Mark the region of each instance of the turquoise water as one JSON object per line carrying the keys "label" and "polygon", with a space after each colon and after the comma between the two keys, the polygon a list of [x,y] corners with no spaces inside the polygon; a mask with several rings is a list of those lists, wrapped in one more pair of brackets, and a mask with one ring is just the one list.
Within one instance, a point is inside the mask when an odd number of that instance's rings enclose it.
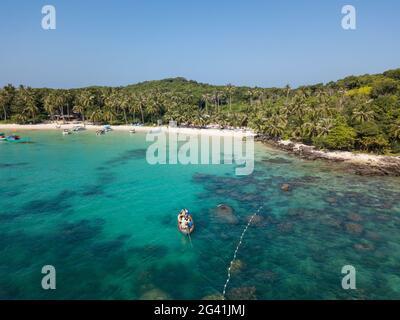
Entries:
{"label": "turquoise water", "polygon": [[[303,161],[257,143],[255,171],[251,176],[237,177],[234,173],[235,165],[193,166],[174,165],[152,166],[145,161],[146,142],[143,135],[115,132],[99,137],[90,131],[63,137],[60,132],[20,132],[33,140],[32,144],[0,144],[0,174],[2,189],[0,200],[0,299],[147,299],[151,298],[198,299],[208,296],[220,296],[227,277],[227,270],[240,236],[252,213],[263,205],[262,209],[245,235],[227,290],[227,299],[400,299],[400,184],[398,178],[355,176],[341,166],[317,161]],[[176,214],[182,207],[188,207],[195,214],[196,230],[190,241],[177,231]],[[44,291],[41,287],[41,267],[52,264],[57,270],[57,290]],[[357,290],[346,291],[341,288],[342,266],[352,264],[357,270]],[[220,212],[214,208],[221,203],[231,206],[234,212]],[[280,189],[282,183],[290,183],[291,191],[285,192]]]}

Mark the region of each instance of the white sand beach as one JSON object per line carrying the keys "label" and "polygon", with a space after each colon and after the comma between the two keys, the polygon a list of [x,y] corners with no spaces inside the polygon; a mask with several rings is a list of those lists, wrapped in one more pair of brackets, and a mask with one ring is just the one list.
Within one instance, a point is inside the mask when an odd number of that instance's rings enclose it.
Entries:
{"label": "white sand beach", "polygon": [[[164,132],[179,133],[190,135],[198,135],[223,136],[232,136],[242,137],[255,136],[256,134],[250,130],[242,129],[227,129],[205,128],[173,127],[163,126],[159,127],[153,126],[144,126],[122,125],[114,125],[110,127],[116,131],[128,131],[133,129],[137,132],[156,132],[160,130]],[[42,123],[40,124],[29,124],[25,125],[15,124],[0,124],[0,130],[6,131],[17,132],[20,130],[57,130],[61,131],[65,129],[72,129],[77,126],[83,126],[83,123],[68,123],[64,124],[48,123]],[[85,126],[86,130],[90,130],[94,131],[102,129],[105,126],[101,125],[86,124]]]}

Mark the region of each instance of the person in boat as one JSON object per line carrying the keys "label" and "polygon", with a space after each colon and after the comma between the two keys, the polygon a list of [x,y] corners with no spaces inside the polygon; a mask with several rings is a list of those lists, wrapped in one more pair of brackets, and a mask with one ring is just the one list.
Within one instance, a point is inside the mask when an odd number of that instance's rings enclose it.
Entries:
{"label": "person in boat", "polygon": [[188,220],[184,217],[185,218],[181,219],[180,226],[181,224],[181,229],[184,230],[186,230],[188,225]]}
{"label": "person in boat", "polygon": [[179,221],[180,221],[185,217],[185,213],[184,209],[182,209],[179,214]]}

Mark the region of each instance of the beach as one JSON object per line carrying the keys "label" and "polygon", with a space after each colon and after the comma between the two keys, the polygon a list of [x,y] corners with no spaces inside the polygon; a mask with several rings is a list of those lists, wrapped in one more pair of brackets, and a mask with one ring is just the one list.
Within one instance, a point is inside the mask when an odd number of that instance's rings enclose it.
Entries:
{"label": "beach", "polygon": [[[157,130],[161,130],[167,133],[169,132],[180,133],[190,135],[198,135],[223,136],[232,136],[232,135],[240,137],[255,136],[255,133],[248,129],[234,129],[236,130],[228,129],[204,128],[174,127],[162,126],[145,126],[123,125],[114,125],[110,127],[116,131],[128,131],[133,129],[137,132],[156,132]],[[57,130],[61,131],[65,129],[70,130],[77,126],[83,126],[88,130],[95,131],[103,129],[105,125],[99,125],[87,124],[84,126],[83,123],[74,123],[76,124],[68,123],[64,124],[46,123],[39,124],[28,124],[24,125],[16,124],[0,124],[0,130],[8,130],[13,132],[20,130]]]}

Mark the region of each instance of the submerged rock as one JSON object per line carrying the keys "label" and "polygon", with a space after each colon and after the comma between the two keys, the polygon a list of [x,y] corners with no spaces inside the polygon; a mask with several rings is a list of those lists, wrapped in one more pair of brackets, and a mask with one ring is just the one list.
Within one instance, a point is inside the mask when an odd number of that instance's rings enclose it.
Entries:
{"label": "submerged rock", "polygon": [[374,245],[365,243],[358,243],[360,244],[355,244],[354,247],[356,250],[361,251],[370,251],[375,250],[375,249]]}
{"label": "submerged rock", "polygon": [[284,222],[279,224],[278,223],[278,228],[279,232],[284,233],[288,233],[293,231],[293,223],[288,222]]}
{"label": "submerged rock", "polygon": [[354,222],[359,222],[363,220],[363,217],[359,214],[352,212],[347,215],[347,217],[348,219]]}
{"label": "submerged rock", "polygon": [[237,224],[238,222],[238,218],[235,216],[233,208],[229,206],[224,204],[221,204],[215,208],[214,211],[216,216],[220,221],[225,222],[231,224]]}
{"label": "submerged rock", "polygon": [[238,288],[234,288],[227,293],[227,298],[230,300],[257,300],[256,293],[256,288],[254,287],[240,287]]}
{"label": "submerged rock", "polygon": [[224,298],[222,294],[210,294],[212,295],[208,295],[202,298],[202,300],[208,300],[210,301],[215,300],[213,301],[218,300],[224,300]]}
{"label": "submerged rock", "polygon": [[[260,215],[255,215],[257,216],[254,216],[250,225],[250,226],[257,227],[263,227],[267,225],[268,223],[268,222],[264,217]],[[253,215],[249,215],[248,217],[247,215],[246,221],[249,222]]]}
{"label": "submerged rock", "polygon": [[345,226],[346,231],[350,234],[354,234],[358,235],[362,233],[363,232],[363,228],[360,224],[352,223],[346,223]]}
{"label": "submerged rock", "polygon": [[144,293],[140,298],[140,300],[169,300],[171,299],[169,295],[160,289],[156,288],[154,288]]}
{"label": "submerged rock", "polygon": [[233,273],[237,273],[241,271],[243,269],[245,265],[241,260],[237,259],[233,261],[230,267],[231,268],[231,272]]}

